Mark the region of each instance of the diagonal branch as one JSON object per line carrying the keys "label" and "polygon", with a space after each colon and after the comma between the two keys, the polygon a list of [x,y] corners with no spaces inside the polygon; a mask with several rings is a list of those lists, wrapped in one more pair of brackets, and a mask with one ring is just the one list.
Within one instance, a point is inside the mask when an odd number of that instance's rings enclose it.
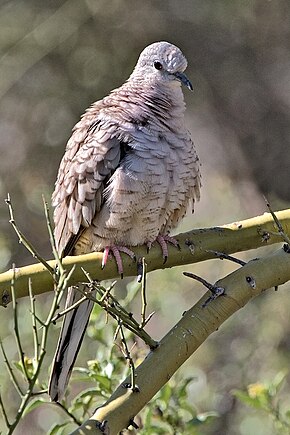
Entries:
{"label": "diagonal branch", "polygon": [[158,348],[150,352],[144,360],[136,369],[136,387],[138,387],[138,394],[126,386],[130,383],[130,375],[122,382],[105,404],[97,409],[93,416],[72,434],[99,434],[104,433],[98,428],[106,423],[108,433],[114,435],[130,425],[132,419],[152,398],[177,370],[196,350],[206,339],[209,335],[216,331],[227,319],[257,295],[261,294],[265,289],[281,285],[290,279],[290,253],[286,244],[284,247],[264,258],[252,260],[245,265],[216,283],[217,286],[225,289],[225,295],[215,300],[202,309],[209,295],[208,291],[193,307],[186,311],[180,321],[166,335],[161,341]]}
{"label": "diagonal branch", "polygon": [[[247,250],[276,243],[283,241],[271,214],[267,213],[261,216],[219,227],[200,229],[177,235],[176,238],[182,250],[178,251],[173,247],[169,247],[169,257],[165,265],[160,254],[160,246],[154,246],[148,255],[146,246],[133,247],[137,257],[146,257],[147,272],[158,269],[194,263],[217,257],[211,251],[218,251],[228,254]],[[67,274],[75,264],[75,271],[70,275],[69,285],[74,285],[83,280],[83,268],[87,271],[93,280],[104,280],[118,277],[116,266],[113,261],[108,262],[104,270],[101,270],[102,253],[93,253],[74,257],[66,257],[62,262],[62,266],[67,269]],[[18,298],[28,296],[29,276],[31,279],[35,295],[53,290],[53,278],[43,264],[36,264],[15,269],[15,293]],[[0,274],[0,304],[5,305],[11,300],[10,285],[13,274],[13,269]],[[275,213],[286,234],[290,234],[290,209]],[[136,264],[125,255],[123,259],[125,276],[136,276]],[[56,261],[47,261],[51,268],[55,269]]]}

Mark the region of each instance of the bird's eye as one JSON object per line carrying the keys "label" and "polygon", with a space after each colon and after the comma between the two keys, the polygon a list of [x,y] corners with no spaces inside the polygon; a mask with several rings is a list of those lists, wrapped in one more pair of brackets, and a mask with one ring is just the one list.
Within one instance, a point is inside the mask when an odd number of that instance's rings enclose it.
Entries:
{"label": "bird's eye", "polygon": [[161,63],[158,61],[154,61],[154,65],[155,69],[159,70],[163,70],[161,69],[163,68]]}

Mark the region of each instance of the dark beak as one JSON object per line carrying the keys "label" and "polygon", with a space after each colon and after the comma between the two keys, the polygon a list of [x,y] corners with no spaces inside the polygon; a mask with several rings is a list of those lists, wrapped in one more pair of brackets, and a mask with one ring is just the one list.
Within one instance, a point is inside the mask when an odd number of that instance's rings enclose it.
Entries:
{"label": "dark beak", "polygon": [[193,87],[190,81],[185,74],[180,72],[175,72],[174,75],[181,83],[185,85],[188,89],[193,90]]}

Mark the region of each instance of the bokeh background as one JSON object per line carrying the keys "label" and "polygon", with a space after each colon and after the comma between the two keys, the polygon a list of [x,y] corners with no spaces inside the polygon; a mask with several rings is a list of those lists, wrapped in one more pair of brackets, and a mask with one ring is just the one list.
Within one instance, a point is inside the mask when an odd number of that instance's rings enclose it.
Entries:
{"label": "bokeh background", "polygon": [[[10,225],[4,198],[10,193],[19,227],[45,258],[52,258],[46,229],[41,194],[50,199],[59,163],[72,128],[87,107],[119,85],[130,75],[139,54],[147,44],[165,39],[180,47],[188,59],[187,74],[194,85],[194,93],[184,90],[187,107],[187,122],[202,162],[203,185],[201,201],[194,216],[187,217],[179,230],[224,224],[263,213],[266,209],[262,194],[266,194],[275,210],[289,207],[290,129],[290,0],[219,0],[214,2],[209,0],[110,0],[76,0],[40,2],[36,0],[2,0],[0,6],[0,267],[3,271],[14,263],[18,266],[32,263],[31,257],[19,243]],[[288,370],[290,357],[289,285],[284,285],[277,294],[270,290],[235,315],[201,347],[180,371],[179,376],[193,376],[197,379],[190,387],[190,399],[200,411],[215,410],[221,415],[204,433],[209,434],[274,434],[274,429],[267,416],[248,408],[235,400],[231,392],[252,382],[271,380],[278,371]],[[213,282],[233,270],[233,265],[216,260],[189,267],[151,273],[148,279],[150,309],[155,309],[157,313],[149,329],[156,338],[160,338],[200,296],[203,290],[181,275],[183,270],[191,270]],[[15,433],[45,433],[53,422],[62,420],[63,416],[51,407],[31,413]],[[0,335],[11,358],[15,357],[12,333],[11,306],[0,312],[1,326]],[[17,401],[0,361],[0,382],[13,414]],[[88,338],[80,357],[80,363],[94,357],[93,345]],[[27,305],[22,301],[24,343],[29,346]],[[282,391],[281,406],[290,408],[289,386],[286,382]],[[49,365],[57,335],[55,331],[47,361]],[[239,256],[245,260],[261,254],[254,251]],[[117,286],[120,292],[131,286],[125,280]],[[49,303],[50,296],[39,297],[42,307]]]}

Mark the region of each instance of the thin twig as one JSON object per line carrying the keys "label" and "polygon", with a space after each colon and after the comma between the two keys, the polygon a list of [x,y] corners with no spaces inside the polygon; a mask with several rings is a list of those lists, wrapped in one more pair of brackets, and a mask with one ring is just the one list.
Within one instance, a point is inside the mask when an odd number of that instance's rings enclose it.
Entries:
{"label": "thin twig", "polygon": [[114,343],[117,339],[118,335],[120,331],[120,324],[118,323],[116,330],[113,337],[113,338]]}
{"label": "thin twig", "polygon": [[67,314],[69,312],[73,310],[83,303],[84,301],[88,299],[87,296],[83,296],[83,297],[72,305],[60,312],[55,315],[52,319],[52,323],[54,323],[60,318]]}
{"label": "thin twig", "polygon": [[3,415],[4,420],[7,428],[9,429],[10,428],[10,424],[8,418],[4,405],[4,402],[3,404],[1,393],[0,396],[0,408]]}
{"label": "thin twig", "polygon": [[52,275],[54,271],[52,267],[41,257],[33,246],[18,228],[15,221],[13,209],[10,196],[8,193],[7,198],[5,201],[8,206],[10,216],[10,220],[9,221],[17,235],[19,239],[19,243],[22,243],[31,254],[31,255],[44,265],[47,270],[48,270]]}
{"label": "thin twig", "polygon": [[139,326],[141,329],[145,326],[146,322],[146,309],[147,305],[146,290],[146,270],[147,266],[145,261],[145,257],[143,257],[142,260],[142,279],[141,296],[142,302],[141,317],[141,321]]}
{"label": "thin twig", "polygon": [[[38,381],[40,370],[42,366],[46,351],[48,332],[54,318],[60,302],[67,287],[71,276],[74,272],[75,266],[68,273],[63,267],[57,252],[53,236],[53,231],[51,226],[47,204],[44,202],[47,226],[53,250],[57,263],[57,269],[51,268],[36,252],[32,245],[29,243],[18,229],[14,220],[13,211],[9,195],[7,201],[10,212],[11,222],[20,240],[32,254],[36,258],[46,267],[53,277],[55,288],[54,297],[48,314],[44,322],[36,316],[35,300],[32,289],[31,281],[29,281],[29,290],[31,310],[34,345],[34,355],[33,374],[29,375],[26,367],[24,354],[21,343],[19,332],[17,303],[14,286],[15,278],[15,267],[13,267],[14,273],[11,282],[11,289],[14,317],[14,329],[17,346],[22,368],[28,384],[25,394],[22,392],[12,371],[11,367],[7,363],[7,368],[10,374],[12,380],[21,398],[21,402],[18,409],[15,417],[13,423],[9,424],[1,398],[0,404],[3,414],[8,426],[8,435],[12,434],[22,417],[31,397],[48,391],[46,390],[33,392],[35,385]],[[79,425],[80,423],[67,409],[66,412],[75,423]],[[41,340],[37,328],[37,321],[42,327]],[[7,360],[4,349],[2,351],[5,359]]]}
{"label": "thin twig", "polygon": [[199,276],[189,272],[183,272],[183,276],[184,275],[193,279],[196,280],[201,283],[211,292],[211,296],[208,298],[206,300],[202,305],[202,308],[204,308],[211,302],[216,299],[220,296],[225,295],[225,290],[223,287],[219,287],[208,282],[206,280]]}
{"label": "thin twig", "polygon": [[62,269],[58,272],[60,273],[58,280],[59,279],[58,283],[55,289],[55,292],[57,296],[54,308],[56,313],[56,309],[58,308],[63,297],[64,292],[66,291],[69,285],[69,281],[74,272],[76,265],[74,265],[68,273],[67,272],[66,270]]}
{"label": "thin twig", "polygon": [[111,291],[117,282],[116,280],[111,283],[111,284],[106,290],[100,300],[100,302],[102,302],[108,298],[110,294],[111,297]]}
{"label": "thin twig", "polygon": [[[124,327],[125,327],[139,337],[152,349],[156,348],[159,343],[152,339],[150,335],[146,333],[144,329],[140,329],[139,324],[134,318],[131,313],[127,312],[112,295],[111,293],[107,292],[107,298],[111,300],[100,300],[93,296],[89,293],[78,287],[78,291],[88,298],[95,302],[109,313],[115,320],[122,319]],[[85,274],[91,285],[97,291],[102,294],[102,296],[106,293],[106,289],[101,286],[97,284],[91,279],[89,274],[84,270],[83,271]]]}
{"label": "thin twig", "polygon": [[216,289],[216,286],[210,283],[201,277],[192,273],[188,272],[183,272],[183,275],[191,278],[203,284],[211,293],[215,293]]}
{"label": "thin twig", "polygon": [[47,228],[53,253],[54,258],[57,260],[58,268],[63,271],[63,268],[60,256],[56,246],[55,237],[54,239],[54,234],[50,217],[50,215],[47,200],[46,202],[45,198],[43,194],[42,197],[44,209],[46,220]]}
{"label": "thin twig", "polygon": [[23,372],[28,383],[29,383],[30,379],[30,377],[27,370],[25,362],[24,353],[21,343],[20,334],[19,336],[18,317],[18,310],[17,306],[18,304],[15,295],[15,265],[13,265],[13,277],[11,281],[11,287],[12,303],[13,307],[14,325],[14,333],[16,341],[19,357],[22,366]]}
{"label": "thin twig", "polygon": [[211,253],[212,253],[217,257],[221,259],[226,259],[230,261],[234,262],[242,266],[246,265],[247,263],[242,260],[239,259],[230,255],[218,251],[210,250],[205,251]]}
{"label": "thin twig", "polygon": [[38,396],[43,394],[47,394],[48,392],[47,388],[45,389],[34,392],[32,392],[31,396],[34,397],[34,396]]}
{"label": "thin twig", "polygon": [[[34,315],[34,316],[37,321],[41,326],[42,327],[46,326],[45,325],[45,324],[36,314],[35,312]],[[32,314],[31,309],[29,312]]]}
{"label": "thin twig", "polygon": [[35,298],[33,294],[31,278],[29,278],[29,293],[31,310],[32,330],[33,335],[34,349],[34,362],[35,364],[38,360],[39,346],[38,329],[37,331],[36,319]]}
{"label": "thin twig", "polygon": [[55,405],[62,409],[73,421],[76,425],[81,426],[82,422],[77,419],[62,403],[56,402],[51,402],[52,405]]}
{"label": "thin twig", "polygon": [[[24,412],[30,399],[33,395],[33,389],[37,380],[39,376],[40,370],[42,366],[44,358],[46,354],[46,347],[49,328],[52,323],[52,318],[53,318],[58,307],[59,298],[63,293],[67,287],[71,271],[67,276],[64,270],[60,275],[59,279],[54,296],[51,308],[45,322],[43,324],[41,341],[40,343],[38,360],[32,377],[28,381],[28,385],[26,393],[23,397],[15,418],[13,423],[10,426],[8,434],[12,434],[15,428],[23,415]],[[13,292],[12,295],[13,298]]]}
{"label": "thin twig", "polygon": [[266,205],[268,209],[271,214],[274,221],[278,229],[278,231],[281,236],[286,243],[290,246],[290,239],[286,233],[285,232],[279,220],[272,209],[269,202],[265,196],[264,195],[264,199],[266,203]]}
{"label": "thin twig", "polygon": [[120,318],[118,325],[121,337],[121,338],[123,353],[128,362],[130,370],[131,376],[130,375],[131,381],[131,388],[133,392],[137,392],[135,377],[136,377],[135,372],[135,366],[128,347],[127,344],[122,326],[122,322]]}
{"label": "thin twig", "polygon": [[9,362],[3,345],[2,341],[0,341],[0,345],[3,356],[4,362],[7,368],[7,370],[10,376],[10,378],[14,386],[20,397],[24,396],[23,395],[23,393],[19,385],[15,375],[11,366]]}
{"label": "thin twig", "polygon": [[151,319],[155,314],[155,311],[154,311],[150,313],[147,317],[144,322],[143,328],[148,324]]}

